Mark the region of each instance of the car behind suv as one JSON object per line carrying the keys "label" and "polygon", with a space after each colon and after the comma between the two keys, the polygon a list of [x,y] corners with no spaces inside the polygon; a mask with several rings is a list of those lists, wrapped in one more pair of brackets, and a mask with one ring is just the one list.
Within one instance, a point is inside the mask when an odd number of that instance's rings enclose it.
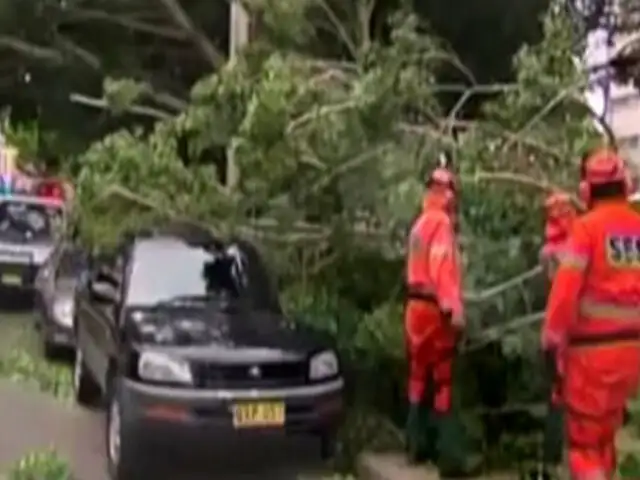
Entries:
{"label": "car behind suv", "polygon": [[149,438],[164,438],[178,446],[190,440],[208,445],[214,440],[221,442],[229,435],[245,435],[265,431],[317,435],[321,440],[322,452],[326,457],[332,453],[336,429],[341,418],[343,381],[337,356],[334,351],[287,327],[273,285],[256,249],[245,241],[232,241],[224,244],[209,235],[174,229],[131,237],[111,256],[93,264],[86,286],[80,289],[76,301],[76,354],[74,384],[76,401],[88,405],[105,398],[108,408],[106,431],[107,459],[111,477],[118,480],[142,478],[140,457]]}
{"label": "car behind suv", "polygon": [[44,355],[48,358],[55,357],[58,352],[74,349],[73,326],[75,291],[78,285],[82,283],[87,273],[87,254],[83,249],[71,243],[62,240],[56,247],[53,252],[39,270],[35,282],[35,293],[34,304],[36,328],[40,332]]}

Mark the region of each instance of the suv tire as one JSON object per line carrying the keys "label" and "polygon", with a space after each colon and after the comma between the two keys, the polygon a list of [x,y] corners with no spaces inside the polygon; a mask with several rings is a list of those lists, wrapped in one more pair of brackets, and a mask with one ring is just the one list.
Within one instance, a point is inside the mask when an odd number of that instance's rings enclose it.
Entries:
{"label": "suv tire", "polygon": [[106,457],[110,480],[140,480],[146,478],[144,471],[145,459],[142,455],[142,449],[138,442],[137,436],[128,417],[125,406],[122,401],[117,379],[112,379],[108,390],[108,407],[105,425],[105,439]]}

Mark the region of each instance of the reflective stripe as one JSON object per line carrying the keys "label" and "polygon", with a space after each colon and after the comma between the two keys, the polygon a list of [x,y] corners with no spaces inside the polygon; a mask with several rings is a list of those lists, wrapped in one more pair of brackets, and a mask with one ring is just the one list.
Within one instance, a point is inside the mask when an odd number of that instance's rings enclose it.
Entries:
{"label": "reflective stripe", "polygon": [[432,256],[447,256],[452,255],[452,254],[454,250],[453,250],[452,246],[443,245],[439,245],[435,244],[437,245],[432,245],[428,253]]}
{"label": "reflective stripe", "polygon": [[610,320],[622,322],[619,328],[612,331],[575,334],[569,336],[568,343],[575,347],[591,347],[640,341],[640,308],[636,307],[628,307],[613,303],[605,302],[598,302],[584,298],[579,305],[579,311],[580,315],[583,320]]}
{"label": "reflective stripe", "polygon": [[598,302],[586,299],[580,302],[579,307],[579,311],[581,316],[587,319],[596,319],[603,318],[616,320],[637,322],[640,326],[640,307],[628,307],[613,303],[605,302]]}
{"label": "reflective stripe", "polygon": [[582,255],[570,252],[563,252],[556,255],[558,259],[561,267],[566,267],[576,269],[583,270],[587,267],[588,263],[588,258]]}

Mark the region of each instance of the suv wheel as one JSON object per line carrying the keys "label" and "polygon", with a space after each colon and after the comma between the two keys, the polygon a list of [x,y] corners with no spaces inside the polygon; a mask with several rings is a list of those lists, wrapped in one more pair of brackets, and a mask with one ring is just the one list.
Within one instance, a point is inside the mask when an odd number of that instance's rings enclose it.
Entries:
{"label": "suv wheel", "polygon": [[45,332],[41,332],[42,338],[42,351],[43,355],[46,360],[52,360],[56,359],[58,355],[58,351],[55,344],[49,341]]}
{"label": "suv wheel", "polygon": [[74,396],[76,403],[86,406],[94,406],[99,403],[101,395],[100,389],[98,385],[87,368],[84,359],[82,351],[79,347],[76,347],[75,354],[75,358],[73,374],[73,386]]}
{"label": "suv wheel", "polygon": [[105,441],[107,462],[109,475],[112,480],[139,480],[145,477],[142,471],[144,458],[140,457],[141,448],[138,448],[134,432],[131,428],[131,424],[127,419],[126,411],[121,400],[121,396],[114,380],[109,393],[109,402],[105,430]]}

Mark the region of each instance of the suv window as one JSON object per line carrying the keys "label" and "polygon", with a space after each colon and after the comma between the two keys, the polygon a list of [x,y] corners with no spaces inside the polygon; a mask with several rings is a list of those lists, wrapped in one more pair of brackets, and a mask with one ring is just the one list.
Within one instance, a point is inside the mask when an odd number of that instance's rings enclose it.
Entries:
{"label": "suv window", "polygon": [[140,242],[134,246],[132,258],[133,262],[129,279],[129,287],[125,301],[126,305],[148,306],[182,297],[196,297],[223,294],[234,296],[240,295],[245,291],[246,281],[243,275],[244,270],[243,259],[237,252],[212,251],[196,245],[189,245],[178,239],[168,238],[161,238]]}

